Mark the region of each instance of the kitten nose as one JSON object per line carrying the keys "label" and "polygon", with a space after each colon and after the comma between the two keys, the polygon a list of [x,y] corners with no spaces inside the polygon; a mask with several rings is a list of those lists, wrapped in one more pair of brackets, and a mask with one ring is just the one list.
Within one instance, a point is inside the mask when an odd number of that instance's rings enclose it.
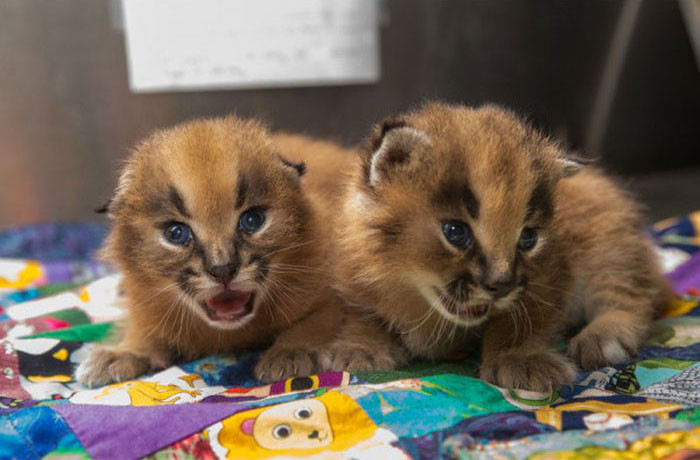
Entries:
{"label": "kitten nose", "polygon": [[207,272],[216,280],[223,283],[226,287],[236,274],[238,270],[238,264],[228,263],[230,264],[215,265],[207,268]]}
{"label": "kitten nose", "polygon": [[319,431],[317,430],[313,430],[308,436],[309,439],[314,439],[319,437]]}
{"label": "kitten nose", "polygon": [[510,275],[506,275],[497,278],[485,280],[483,283],[483,287],[495,298],[500,298],[505,296],[513,290],[515,286],[515,280],[514,276]]}

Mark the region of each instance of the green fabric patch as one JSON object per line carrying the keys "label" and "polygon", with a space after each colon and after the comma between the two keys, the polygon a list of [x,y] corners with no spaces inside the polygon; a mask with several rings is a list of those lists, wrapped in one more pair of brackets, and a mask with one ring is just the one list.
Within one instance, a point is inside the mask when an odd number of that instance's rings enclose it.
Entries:
{"label": "green fabric patch", "polygon": [[693,424],[700,425],[700,407],[695,407],[695,408],[683,410],[677,413],[675,419],[686,421]]}
{"label": "green fabric patch", "polygon": [[452,374],[470,377],[478,377],[478,359],[471,358],[466,360],[458,362],[448,362],[438,363],[422,361],[413,362],[406,366],[396,370],[388,371],[353,371],[352,374],[365,381],[372,383],[381,383],[409,378],[414,378],[445,374]]}
{"label": "green fabric patch", "polygon": [[49,284],[41,286],[36,288],[41,297],[52,295],[67,291],[72,290],[80,286],[80,284],[72,283],[57,283],[55,284]]}
{"label": "green fabric patch", "polygon": [[683,370],[698,363],[694,361],[683,361],[670,358],[666,357],[660,357],[662,358],[657,358],[638,362],[637,365],[648,369],[667,368],[677,370]]}
{"label": "green fabric patch", "polygon": [[26,337],[29,338],[53,338],[68,341],[95,342],[101,342],[106,340],[110,335],[114,328],[114,322],[107,322],[109,323],[89,324],[63,329],[39,333]]}
{"label": "green fabric patch", "polygon": [[57,311],[43,316],[40,318],[53,318],[65,321],[74,326],[88,324],[91,322],[90,319],[84,311],[80,309],[76,308],[66,309]]}

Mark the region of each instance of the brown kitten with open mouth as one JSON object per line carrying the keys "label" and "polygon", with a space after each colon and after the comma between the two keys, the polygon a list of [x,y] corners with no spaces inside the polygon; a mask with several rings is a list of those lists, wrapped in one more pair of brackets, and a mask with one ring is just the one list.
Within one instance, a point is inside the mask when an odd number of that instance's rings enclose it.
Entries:
{"label": "brown kitten with open mouth", "polygon": [[116,193],[106,209],[114,223],[101,254],[122,271],[127,311],[121,343],[113,347],[99,345],[76,371],[77,380],[92,386],[130,379],[167,366],[176,358],[191,359],[207,354],[233,351],[271,344],[255,368],[256,377],[266,382],[316,372],[316,350],[333,337],[341,321],[336,297],[328,287],[323,222],[302,188],[304,165],[284,158],[284,139],[276,140],[259,122],[229,118],[193,121],[155,133],[135,148],[121,174]]}
{"label": "brown kitten with open mouth", "polygon": [[[624,361],[636,353],[649,330],[654,313],[667,297],[669,289],[658,268],[650,243],[644,239],[638,204],[597,169],[571,158],[559,146],[508,111],[492,106],[473,108],[433,103],[377,126],[352,177],[336,222],[335,272],[337,285],[346,302],[368,310],[405,348],[410,356],[439,359],[482,342],[481,378],[504,387],[545,390],[571,382],[575,375],[574,361],[586,370]],[[553,349],[553,343],[571,321],[586,325],[571,341],[569,358]],[[343,337],[343,331],[329,351],[338,353],[358,342],[358,334]],[[366,340],[361,345],[378,353],[381,347]]]}

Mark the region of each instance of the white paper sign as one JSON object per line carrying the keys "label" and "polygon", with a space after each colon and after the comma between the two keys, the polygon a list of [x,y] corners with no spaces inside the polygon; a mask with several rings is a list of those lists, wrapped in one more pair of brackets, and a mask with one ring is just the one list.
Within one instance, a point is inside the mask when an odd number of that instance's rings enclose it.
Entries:
{"label": "white paper sign", "polygon": [[131,89],[136,92],[175,90],[296,86],[376,82],[379,76],[378,4],[374,0],[122,0],[130,84]]}

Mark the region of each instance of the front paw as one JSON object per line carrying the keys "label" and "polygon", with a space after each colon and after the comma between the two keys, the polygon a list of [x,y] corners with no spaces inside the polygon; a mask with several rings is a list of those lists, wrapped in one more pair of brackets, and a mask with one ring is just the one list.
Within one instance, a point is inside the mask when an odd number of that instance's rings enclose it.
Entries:
{"label": "front paw", "polygon": [[371,352],[358,348],[347,348],[333,347],[319,353],[319,362],[322,369],[326,371],[347,371],[392,370],[406,362],[406,357],[403,350],[392,352],[388,350],[377,350]]}
{"label": "front paw", "polygon": [[596,327],[597,325],[592,323],[586,327],[571,340],[568,351],[569,356],[584,370],[592,370],[624,362],[636,354],[640,341],[637,335],[623,327],[619,327],[616,335],[612,335],[609,331]]}
{"label": "front paw", "polygon": [[316,369],[315,363],[316,361],[312,353],[304,350],[295,350],[283,348],[272,348],[264,352],[257,363],[254,370],[255,377],[262,382],[269,383],[278,381],[297,376],[305,376],[313,374]]}
{"label": "front paw", "polygon": [[96,347],[98,348],[93,349],[88,358],[78,366],[75,374],[76,380],[89,387],[95,387],[104,385],[115,382],[120,382],[133,379],[142,375],[150,370],[150,365],[149,358],[100,346]]}
{"label": "front paw", "polygon": [[481,363],[480,376],[483,380],[504,388],[515,388],[541,392],[549,392],[562,386],[570,384],[574,381],[576,374],[575,366],[564,356],[553,351],[544,350],[527,353],[523,352],[508,352],[498,355],[492,359]]}

